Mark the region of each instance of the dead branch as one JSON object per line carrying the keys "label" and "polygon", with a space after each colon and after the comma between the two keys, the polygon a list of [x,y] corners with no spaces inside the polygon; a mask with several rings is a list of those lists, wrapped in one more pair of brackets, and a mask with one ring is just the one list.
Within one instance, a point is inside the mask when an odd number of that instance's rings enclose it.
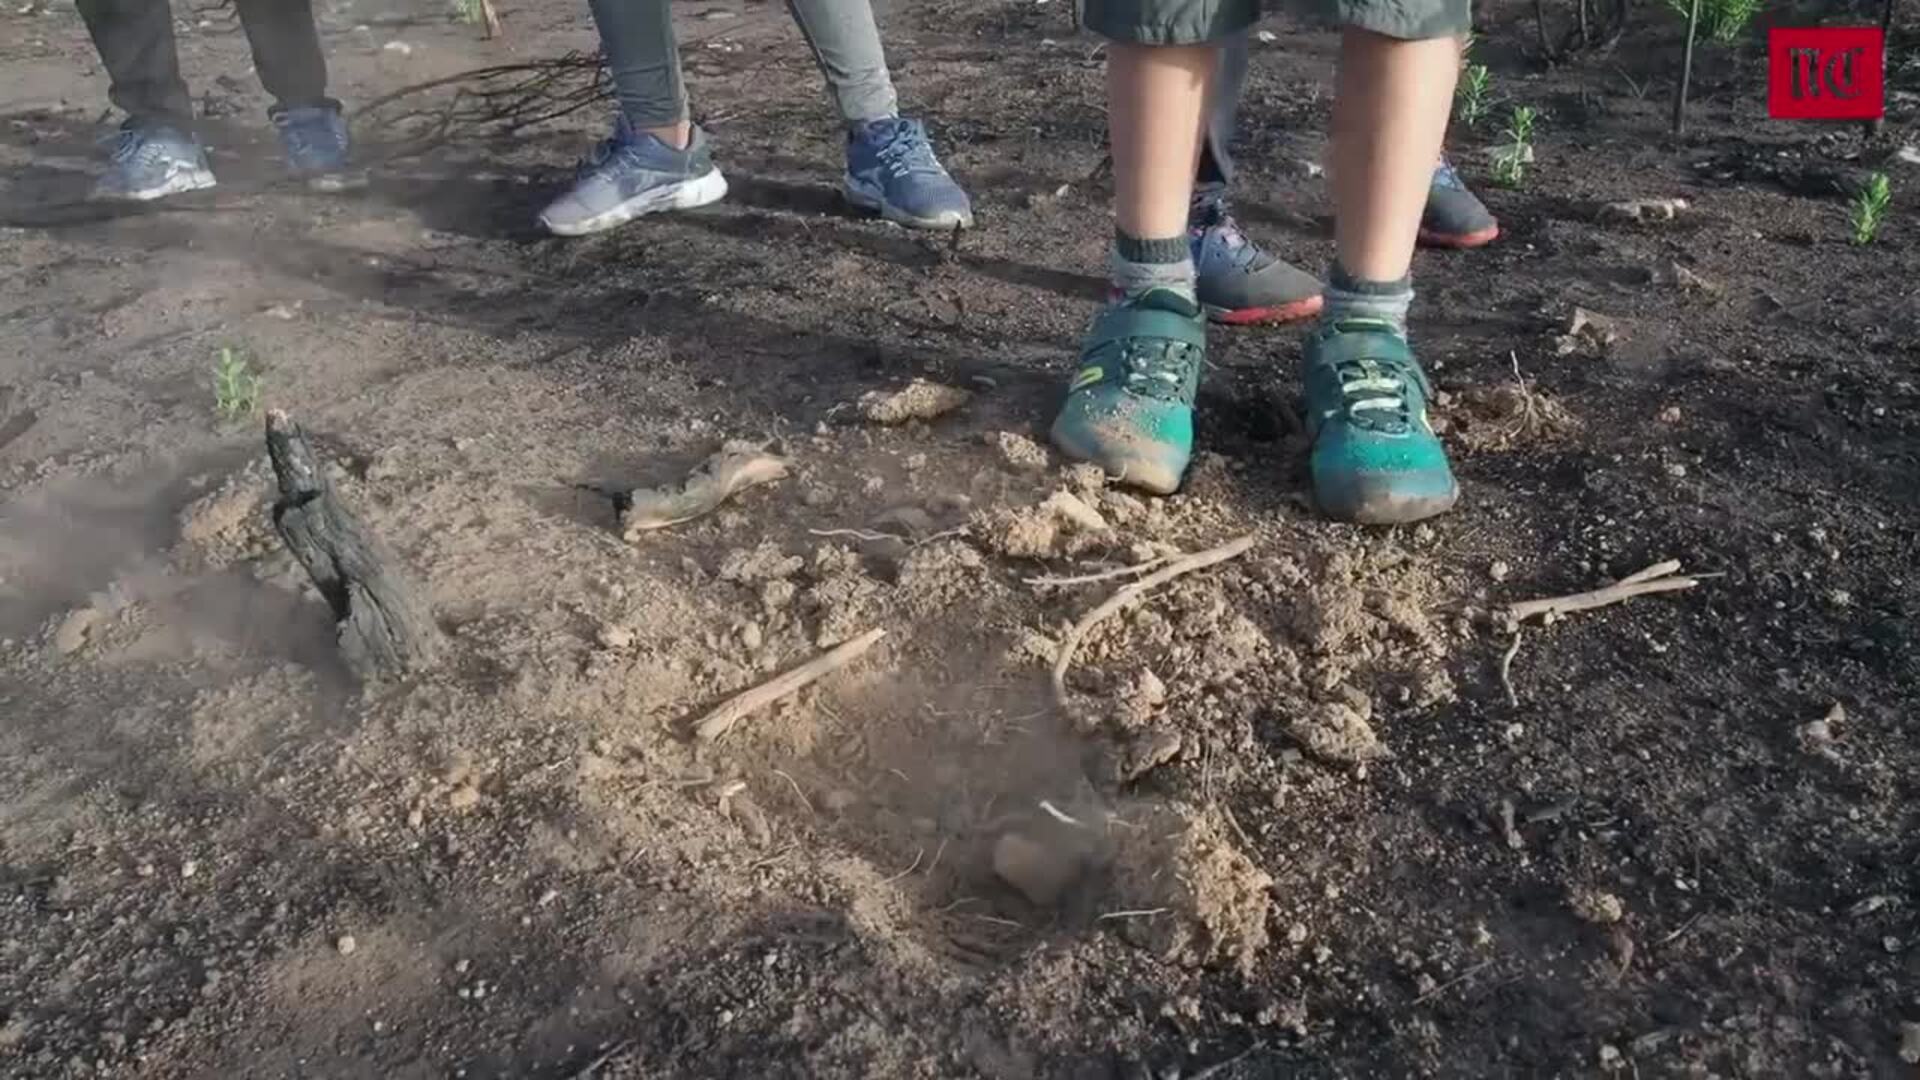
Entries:
{"label": "dead branch", "polygon": [[1511,706],[1519,706],[1518,698],[1511,680],[1511,665],[1521,646],[1522,636],[1520,630],[1516,625],[1513,634],[1513,638],[1509,646],[1503,653],[1499,667],[1499,677]]}
{"label": "dead branch", "polygon": [[1506,626],[1515,630],[1526,620],[1537,616],[1552,620],[1570,613],[1608,606],[1641,595],[1685,590],[1695,587],[1700,581],[1696,577],[1677,574],[1681,564],[1676,560],[1668,560],[1650,566],[1604,588],[1570,595],[1525,601],[1512,605],[1505,613]]}
{"label": "dead branch", "polygon": [[1105,571],[1073,576],[1038,576],[1025,579],[1025,584],[1035,588],[1057,588],[1134,576],[1153,570],[1168,561],[1163,557],[1135,565],[1111,569]]}
{"label": "dead branch", "polygon": [[442,637],[414,586],[404,574],[397,558],[340,503],[303,430],[282,410],[272,410],[267,417],[266,443],[281,495],[271,510],[275,529],[334,612],[339,645],[349,666],[364,678],[398,675],[430,664]]}
{"label": "dead branch", "polygon": [[503,33],[501,22],[492,0],[476,0],[485,28],[485,37],[490,40],[501,37]]}
{"label": "dead branch", "polygon": [[1174,560],[1145,578],[1122,587],[1082,618],[1071,628],[1062,644],[1052,672],[1052,685],[1056,700],[1064,709],[1069,701],[1065,679],[1074,657],[1087,633],[1102,620],[1137,603],[1151,590],[1183,575],[1221,563],[1243,554],[1253,546],[1254,536],[1247,535],[1223,545]]}
{"label": "dead branch", "polygon": [[718,706],[697,722],[693,731],[700,742],[711,743],[722,737],[740,720],[846,666],[866,652],[886,634],[885,629],[875,628],[837,646],[816,658],[762,684],[742,692]]}

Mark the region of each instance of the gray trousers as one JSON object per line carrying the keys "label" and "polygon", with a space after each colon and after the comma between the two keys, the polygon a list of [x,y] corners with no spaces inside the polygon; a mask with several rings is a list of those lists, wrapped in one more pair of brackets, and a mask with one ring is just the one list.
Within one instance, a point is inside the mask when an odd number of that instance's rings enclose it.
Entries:
{"label": "gray trousers", "polygon": [[[635,128],[667,127],[689,118],[688,101],[672,25],[669,0],[589,0],[622,113]],[[896,116],[897,101],[869,0],[788,0],[788,7],[820,67],[841,117],[850,124]]]}
{"label": "gray trousers", "polygon": [[1209,93],[1205,136],[1195,185],[1225,185],[1231,182],[1233,167],[1230,151],[1230,144],[1236,132],[1237,113],[1248,72],[1249,58],[1248,33],[1243,32],[1232,35],[1222,43]]}

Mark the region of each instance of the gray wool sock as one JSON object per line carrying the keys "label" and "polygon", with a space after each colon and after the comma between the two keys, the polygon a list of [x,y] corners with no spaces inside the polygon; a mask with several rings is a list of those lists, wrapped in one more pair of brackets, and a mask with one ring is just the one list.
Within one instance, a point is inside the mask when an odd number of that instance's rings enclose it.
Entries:
{"label": "gray wool sock", "polygon": [[1399,332],[1405,334],[1407,317],[1414,295],[1409,274],[1394,281],[1376,281],[1353,277],[1336,262],[1331,267],[1323,296],[1322,325],[1331,325],[1347,319],[1363,318],[1384,320],[1392,323]]}
{"label": "gray wool sock", "polygon": [[1195,298],[1195,272],[1187,237],[1183,235],[1167,238],[1143,239],[1130,236],[1116,229],[1110,268],[1111,282],[1121,300],[1132,300],[1151,290],[1162,289],[1174,292],[1191,301]]}

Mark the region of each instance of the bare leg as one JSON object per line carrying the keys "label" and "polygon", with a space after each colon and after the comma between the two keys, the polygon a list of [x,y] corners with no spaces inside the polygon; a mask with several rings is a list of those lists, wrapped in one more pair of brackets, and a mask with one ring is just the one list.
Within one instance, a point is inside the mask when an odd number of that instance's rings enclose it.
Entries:
{"label": "bare leg", "polygon": [[1351,28],[1343,36],[1336,90],[1330,175],[1336,210],[1336,246],[1340,266],[1354,278],[1377,282],[1399,281],[1408,273],[1436,159],[1440,154],[1459,66],[1459,41],[1451,37],[1406,41]]}
{"label": "bare leg", "polygon": [[1184,236],[1191,194],[1201,146],[1208,84],[1218,50],[1213,46],[1145,46],[1114,43],[1109,48],[1107,78],[1110,140],[1114,167],[1116,224],[1122,234],[1145,240]]}

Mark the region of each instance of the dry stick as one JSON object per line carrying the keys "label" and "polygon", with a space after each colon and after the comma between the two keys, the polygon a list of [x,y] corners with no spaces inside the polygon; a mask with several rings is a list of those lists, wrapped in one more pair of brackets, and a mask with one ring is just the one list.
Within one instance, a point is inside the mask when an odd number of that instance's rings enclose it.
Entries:
{"label": "dry stick", "polygon": [[615,1043],[602,1053],[571,1074],[570,1080],[584,1080],[593,1076],[616,1055],[626,1050],[633,1042],[629,1039],[622,1039]]}
{"label": "dry stick", "polygon": [[1215,565],[1243,554],[1253,546],[1254,536],[1247,535],[1223,545],[1174,560],[1147,577],[1122,587],[1076,623],[1063,641],[1052,674],[1052,685],[1056,700],[1063,708],[1069,703],[1065,679],[1075,654],[1086,635],[1097,623],[1137,602],[1154,588],[1188,573]]}
{"label": "dry stick", "polygon": [[810,816],[816,812],[810,801],[805,795],[796,781],[792,776],[780,769],[774,769],[773,772],[787,781],[793,789]]}
{"label": "dry stick", "polygon": [[1499,668],[1499,676],[1511,706],[1517,707],[1519,703],[1511,678],[1511,665],[1520,648],[1522,636],[1516,625],[1511,645],[1503,652]]}
{"label": "dry stick", "polygon": [[1026,584],[1034,588],[1072,586],[1134,576],[1151,570],[1166,563],[1165,557],[1150,560],[1140,564],[1081,575],[1060,577],[1042,576],[1024,579]]}
{"label": "dry stick", "polygon": [[1650,566],[1606,587],[1576,594],[1518,602],[1506,610],[1506,625],[1515,629],[1528,618],[1557,616],[1607,606],[1641,595],[1685,590],[1697,586],[1699,579],[1692,576],[1674,576],[1680,564],[1676,561],[1669,560]]}
{"label": "dry stick", "polygon": [[1165,907],[1159,907],[1150,909],[1126,910],[1115,911],[1102,914],[1095,921],[1103,921],[1129,918],[1150,917],[1166,913],[1172,909]]}
{"label": "dry stick", "polygon": [[816,658],[728,700],[710,712],[695,725],[695,734],[700,742],[711,743],[726,734],[738,721],[767,706],[798,691],[845,666],[866,652],[886,634],[884,629],[875,628],[837,646]]}
{"label": "dry stick", "polygon": [[1248,1058],[1255,1053],[1265,1048],[1265,1042],[1257,1042],[1235,1056],[1198,1071],[1193,1075],[1192,1080],[1209,1080],[1214,1076],[1222,1074],[1227,1069]]}
{"label": "dry stick", "polygon": [[499,17],[492,0],[477,0],[478,6],[482,15],[485,28],[485,37],[490,40],[502,36],[503,30]]}
{"label": "dry stick", "polygon": [[1694,50],[1702,4],[1702,0],[1692,0],[1686,33],[1681,76],[1676,88],[1673,106],[1672,131],[1676,136],[1684,133],[1685,110],[1689,92]]}
{"label": "dry stick", "polygon": [[1416,997],[1413,1004],[1421,1004],[1465,981],[1494,963],[1494,959],[1489,959],[1467,969],[1454,978],[1436,986],[1430,990]]}

